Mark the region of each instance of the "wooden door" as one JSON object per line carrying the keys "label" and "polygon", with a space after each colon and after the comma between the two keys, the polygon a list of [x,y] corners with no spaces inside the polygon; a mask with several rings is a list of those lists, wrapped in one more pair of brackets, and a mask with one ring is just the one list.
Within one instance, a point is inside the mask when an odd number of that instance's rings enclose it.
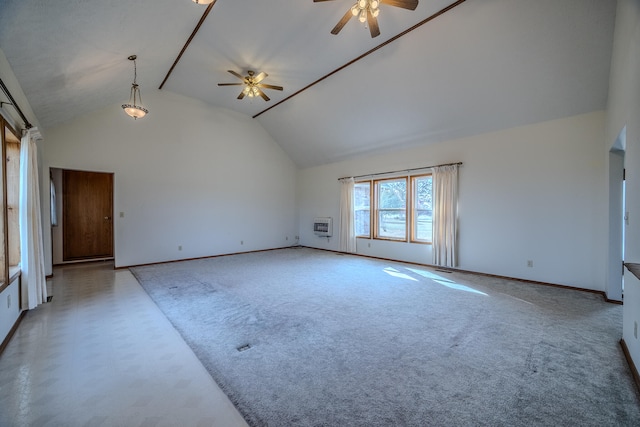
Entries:
{"label": "wooden door", "polygon": [[63,261],[99,258],[113,258],[113,174],[109,173],[63,170]]}

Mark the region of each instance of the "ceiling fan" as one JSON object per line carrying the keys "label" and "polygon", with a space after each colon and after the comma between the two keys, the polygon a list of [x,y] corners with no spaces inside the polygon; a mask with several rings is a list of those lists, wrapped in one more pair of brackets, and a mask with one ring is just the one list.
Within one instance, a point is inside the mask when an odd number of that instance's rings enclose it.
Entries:
{"label": "ceiling fan", "polygon": [[270,99],[263,91],[262,89],[270,89],[282,91],[284,87],[261,83],[263,79],[269,76],[264,72],[260,72],[257,76],[253,70],[247,70],[247,76],[243,76],[232,70],[228,70],[229,73],[242,80],[242,83],[218,83],[218,86],[239,86],[244,85],[244,88],[237,98],[238,99],[242,99],[246,96],[250,97],[250,98],[258,96],[262,97],[265,101],[269,101]]}
{"label": "ceiling fan", "polygon": [[[380,3],[411,10],[415,10],[420,0],[356,0],[356,2],[345,14],[342,18],[331,31],[332,34],[337,35],[348,21],[356,15],[361,23],[367,22],[370,32],[372,38],[377,37],[380,33],[377,18],[379,11],[379,7]],[[334,1],[332,0],[312,0],[315,2]]]}

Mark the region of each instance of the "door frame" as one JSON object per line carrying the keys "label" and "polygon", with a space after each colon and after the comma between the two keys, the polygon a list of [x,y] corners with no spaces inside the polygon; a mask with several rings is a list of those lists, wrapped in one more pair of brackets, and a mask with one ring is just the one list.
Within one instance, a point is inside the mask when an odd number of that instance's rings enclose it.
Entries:
{"label": "door frame", "polygon": [[623,207],[625,197],[624,190],[624,168],[626,141],[626,125],[621,131],[608,154],[608,192],[609,196],[608,211],[608,248],[607,253],[608,257],[606,283],[606,296],[609,301],[623,302],[624,273],[623,263],[624,259],[624,239],[626,214]]}
{"label": "door frame", "polygon": [[111,260],[115,260],[116,254],[115,236],[116,232],[115,227],[115,217],[112,212],[112,224],[111,231],[112,247],[113,257],[79,259],[65,261],[63,258],[63,238],[64,234],[63,223],[63,212],[64,198],[62,174],[64,170],[90,172],[107,173],[112,175],[112,211],[115,211],[115,173],[108,171],[91,170],[59,167],[49,167],[49,168],[49,174],[50,182],[53,180],[56,194],[55,207],[58,221],[57,226],[51,225],[51,257],[53,266],[67,264]]}

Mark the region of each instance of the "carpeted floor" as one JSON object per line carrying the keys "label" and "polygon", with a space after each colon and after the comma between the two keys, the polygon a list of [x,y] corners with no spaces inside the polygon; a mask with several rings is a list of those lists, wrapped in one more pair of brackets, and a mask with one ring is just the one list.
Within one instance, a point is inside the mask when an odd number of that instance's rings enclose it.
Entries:
{"label": "carpeted floor", "polygon": [[133,268],[132,272],[252,426],[521,426],[528,425],[640,426],[640,397],[620,347],[622,307],[604,302],[600,295],[460,273],[444,273],[423,267],[302,248],[287,249]]}

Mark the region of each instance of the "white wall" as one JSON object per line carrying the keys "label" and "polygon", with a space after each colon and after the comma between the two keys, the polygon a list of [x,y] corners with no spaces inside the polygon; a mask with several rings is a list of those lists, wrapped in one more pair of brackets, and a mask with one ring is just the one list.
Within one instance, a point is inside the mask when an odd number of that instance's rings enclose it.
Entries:
{"label": "white wall", "polygon": [[[329,240],[314,236],[312,230],[312,219],[317,216],[339,217],[339,177],[374,173],[461,161],[459,188],[459,268],[474,271],[604,291],[606,259],[606,198],[605,159],[602,154],[605,120],[604,111],[587,114],[401,151],[306,169],[299,172],[297,195],[298,199],[301,245],[337,250],[339,225],[334,223],[334,237]],[[358,239],[358,253],[366,255],[431,264],[431,246],[375,240]],[[534,268],[527,267],[527,260],[533,260]]]}
{"label": "white wall", "polygon": [[[614,144],[620,131],[626,126],[625,168],[626,172],[626,209],[629,213],[629,219],[625,231],[625,262],[640,263],[640,199],[640,81],[638,77],[640,73],[640,0],[619,0],[616,18],[608,104],[606,143],[606,152]],[[623,314],[623,337],[636,367],[640,368],[640,341],[634,334],[635,323],[640,324],[640,281],[625,270],[625,284]]]}
{"label": "white wall", "polygon": [[[48,131],[44,145],[43,162],[47,184],[49,168],[87,170],[114,173],[114,226],[116,267],[294,245],[297,230],[295,203],[295,166],[257,121],[240,114],[206,105],[198,101],[167,92],[145,92],[145,103],[151,112],[144,119],[133,121],[116,105],[86,115]],[[45,226],[45,248],[48,268],[51,268],[51,229]],[[44,222],[49,223],[50,213],[44,208]]]}
{"label": "white wall", "polygon": [[0,344],[1,344],[15,324],[21,312],[20,303],[20,281],[18,277],[11,282],[9,286],[0,293]]}

